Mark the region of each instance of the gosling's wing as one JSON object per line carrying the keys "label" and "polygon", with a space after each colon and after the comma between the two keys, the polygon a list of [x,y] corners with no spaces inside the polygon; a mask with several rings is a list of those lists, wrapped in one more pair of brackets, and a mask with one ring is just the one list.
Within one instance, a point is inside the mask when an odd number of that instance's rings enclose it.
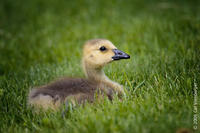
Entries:
{"label": "gosling's wing", "polygon": [[57,96],[62,97],[62,98],[67,97],[67,96],[76,94],[81,93],[92,93],[96,90],[97,86],[94,82],[88,81],[87,79],[75,78],[65,78],[58,80],[49,84],[38,88],[34,90],[34,94],[31,95],[31,97],[35,97],[39,95],[40,94],[44,95],[48,95],[54,98]]}

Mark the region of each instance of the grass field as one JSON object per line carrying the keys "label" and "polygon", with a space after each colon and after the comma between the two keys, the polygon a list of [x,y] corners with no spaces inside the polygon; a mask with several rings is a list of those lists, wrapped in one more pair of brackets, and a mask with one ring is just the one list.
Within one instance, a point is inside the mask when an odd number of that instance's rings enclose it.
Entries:
{"label": "grass field", "polygon": [[[144,1],[140,0],[107,0],[102,1],[82,0],[62,0],[58,1],[52,0],[34,0],[30,1],[20,0],[15,1],[11,0],[1,0],[0,3],[0,132],[47,132],[45,133],[65,132],[76,133],[80,132],[103,133],[119,132],[134,133],[172,133],[181,128],[187,128],[191,130],[197,125],[193,121],[195,115],[198,115],[198,128],[195,132],[200,132],[200,105],[197,106],[198,112],[194,114],[194,94],[197,89],[198,104],[200,100],[199,84],[200,86],[200,2],[196,1],[176,0],[161,1],[153,0]],[[58,112],[42,112],[39,114],[35,114],[32,109],[27,106],[27,96],[29,89],[35,86],[42,85],[61,76],[78,77],[84,77],[80,62],[82,53],[82,46],[85,41],[93,38],[105,38],[110,40],[120,49],[130,54],[132,59],[112,63],[105,68],[105,72],[109,77],[125,86],[127,95],[121,103],[117,98],[112,103],[107,100],[101,103],[89,104],[70,109],[64,118],[61,117],[62,109]]]}

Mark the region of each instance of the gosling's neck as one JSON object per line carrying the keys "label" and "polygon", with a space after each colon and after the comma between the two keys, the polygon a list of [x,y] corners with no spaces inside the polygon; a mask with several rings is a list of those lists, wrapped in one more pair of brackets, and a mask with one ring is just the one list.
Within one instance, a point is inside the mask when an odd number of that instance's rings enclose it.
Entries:
{"label": "gosling's neck", "polygon": [[89,80],[97,82],[104,86],[108,86],[106,87],[113,89],[120,94],[123,94],[124,93],[123,88],[121,85],[109,79],[105,74],[102,67],[95,68],[91,66],[87,63],[83,62],[83,68],[86,76]]}
{"label": "gosling's neck", "polygon": [[107,76],[105,74],[102,68],[103,67],[95,67],[91,66],[87,63],[83,62],[83,69],[87,78],[90,80],[94,81],[101,82],[108,80],[109,80]]}

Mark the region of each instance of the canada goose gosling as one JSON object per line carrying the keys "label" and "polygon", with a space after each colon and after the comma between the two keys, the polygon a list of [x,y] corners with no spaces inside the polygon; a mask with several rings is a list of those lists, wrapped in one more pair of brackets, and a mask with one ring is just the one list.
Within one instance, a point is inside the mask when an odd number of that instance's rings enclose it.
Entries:
{"label": "canada goose gosling", "polygon": [[83,52],[82,65],[84,71],[87,78],[86,79],[76,78],[70,78],[62,79],[30,91],[28,100],[29,104],[34,105],[38,105],[43,108],[48,109],[49,107],[53,109],[57,108],[60,104],[64,102],[70,98],[74,99],[80,103],[82,103],[86,100],[90,101],[92,102],[94,98],[94,93],[99,89],[104,92],[105,92],[107,96],[112,96],[111,92],[116,92],[121,95],[124,93],[123,87],[119,84],[115,82],[110,80],[105,74],[103,70],[103,67],[107,64],[113,61],[123,59],[129,59],[130,57],[129,55],[117,49],[109,40],[103,39],[93,39],[95,40],[90,40],[86,42],[83,48]]}

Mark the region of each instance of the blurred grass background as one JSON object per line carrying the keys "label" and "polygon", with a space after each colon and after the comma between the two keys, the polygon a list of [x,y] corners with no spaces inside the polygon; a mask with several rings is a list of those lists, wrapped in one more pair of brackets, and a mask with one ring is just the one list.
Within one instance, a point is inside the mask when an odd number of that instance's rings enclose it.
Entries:
{"label": "blurred grass background", "polygon": [[[102,0],[98,1],[86,0],[32,0],[28,1],[22,0],[0,0],[0,126],[0,132],[99,132],[126,132],[145,133],[152,132],[156,133],[165,132],[171,133],[181,128],[193,129],[193,90],[199,88],[200,78],[200,4],[199,0],[147,0]],[[110,40],[120,49],[132,55],[130,60],[115,62],[105,68],[106,74],[112,79],[124,85],[127,91],[127,96],[122,103],[117,98],[111,103],[108,101],[92,105],[81,106],[71,110],[64,119],[60,116],[62,111],[55,113],[49,112],[38,114],[34,114],[31,108],[27,108],[27,95],[30,88],[47,83],[55,78],[65,76],[74,77],[78,76],[83,77],[80,62],[83,43],[87,40],[94,38],[105,38]],[[198,106],[198,121],[200,115]]]}

